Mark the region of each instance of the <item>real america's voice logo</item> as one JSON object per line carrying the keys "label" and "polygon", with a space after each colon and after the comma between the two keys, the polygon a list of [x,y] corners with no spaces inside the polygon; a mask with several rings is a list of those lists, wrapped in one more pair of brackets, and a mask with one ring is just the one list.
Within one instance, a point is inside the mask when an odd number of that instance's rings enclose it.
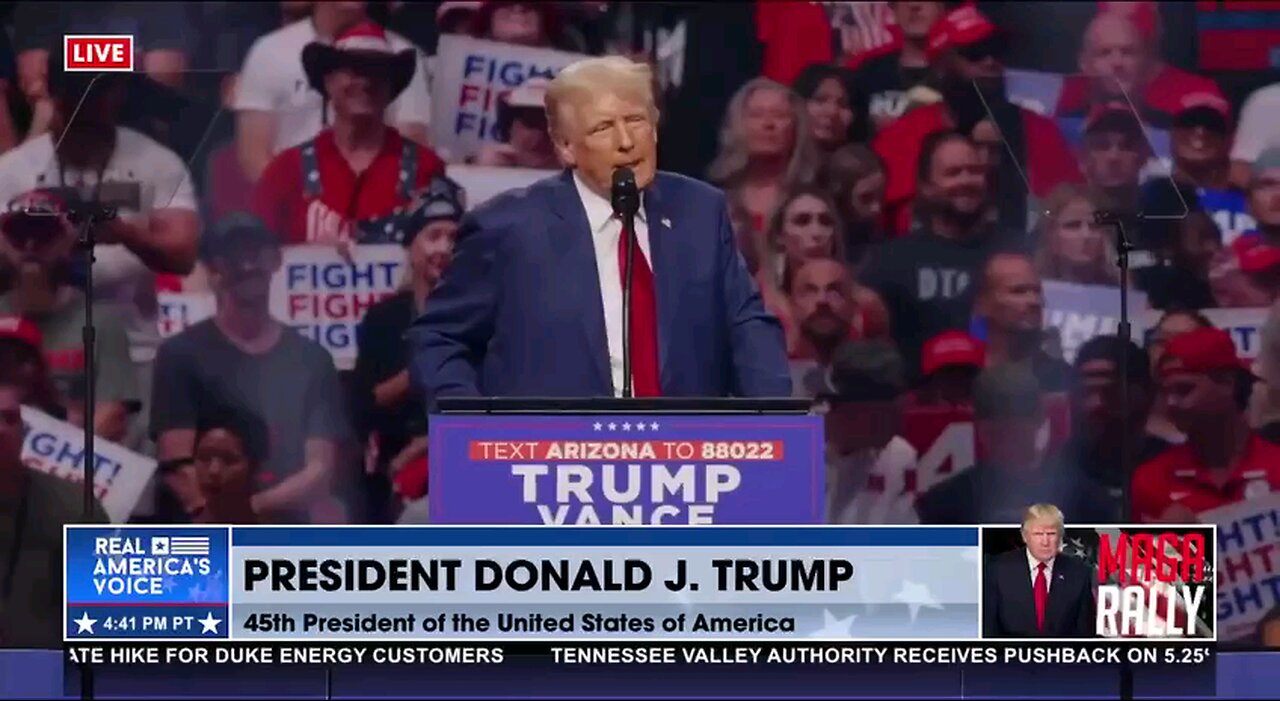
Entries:
{"label": "real america's voice logo", "polygon": [[95,537],[94,544],[93,586],[99,595],[147,597],[161,595],[169,591],[174,577],[209,576],[213,570],[210,555],[210,538],[206,536],[153,536],[147,537],[114,535]]}

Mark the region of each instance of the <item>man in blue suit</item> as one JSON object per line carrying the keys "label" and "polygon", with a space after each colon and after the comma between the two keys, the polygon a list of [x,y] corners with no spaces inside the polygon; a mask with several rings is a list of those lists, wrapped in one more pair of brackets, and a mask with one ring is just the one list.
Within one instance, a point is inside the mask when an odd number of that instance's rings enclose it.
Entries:
{"label": "man in blue suit", "polygon": [[656,170],[657,116],[649,67],[620,57],[585,59],[564,69],[546,88],[548,127],[560,160],[568,166],[564,173],[494,198],[471,212],[460,226],[452,264],[408,335],[413,351],[411,378],[428,396],[575,397],[619,396],[623,386],[623,333],[622,286],[627,233],[609,202],[614,171],[624,166],[633,170],[642,205],[636,217],[630,339],[634,396],[740,397],[788,397],[791,389],[781,325],[764,307],[735,243],[723,193],[699,181]]}

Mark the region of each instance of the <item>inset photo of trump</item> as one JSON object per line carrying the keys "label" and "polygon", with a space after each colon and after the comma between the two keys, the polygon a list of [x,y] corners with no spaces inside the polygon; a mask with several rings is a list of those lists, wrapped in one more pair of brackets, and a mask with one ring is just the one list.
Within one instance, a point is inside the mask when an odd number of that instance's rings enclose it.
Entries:
{"label": "inset photo of trump", "polygon": [[1211,526],[1101,526],[1065,524],[1061,510],[1051,503],[1029,505],[1019,526],[982,526],[983,573],[982,630],[983,638],[1083,640],[1094,639],[1213,639],[1216,606],[1213,575],[1215,535]]}

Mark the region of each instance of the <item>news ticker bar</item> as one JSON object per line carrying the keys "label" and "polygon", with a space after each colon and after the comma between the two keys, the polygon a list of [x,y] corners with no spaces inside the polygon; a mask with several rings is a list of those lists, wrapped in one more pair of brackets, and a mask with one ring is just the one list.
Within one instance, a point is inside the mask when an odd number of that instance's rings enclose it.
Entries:
{"label": "news ticker bar", "polygon": [[1118,642],[1058,643],[923,642],[865,643],[593,643],[571,644],[548,641],[507,641],[487,643],[433,644],[407,643],[206,643],[145,643],[115,641],[68,643],[64,649],[67,661],[74,664],[103,665],[372,665],[495,666],[532,663],[562,666],[634,665],[715,666],[779,666],[834,665],[843,666],[924,665],[935,666],[1116,665],[1197,667],[1214,663],[1216,652],[1212,643],[1169,642],[1137,646]]}

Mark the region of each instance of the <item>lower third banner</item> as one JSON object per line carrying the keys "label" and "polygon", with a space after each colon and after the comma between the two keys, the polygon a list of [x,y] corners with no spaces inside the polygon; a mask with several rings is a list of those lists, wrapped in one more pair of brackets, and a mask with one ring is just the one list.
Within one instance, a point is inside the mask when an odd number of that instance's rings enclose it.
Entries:
{"label": "lower third banner", "polygon": [[812,416],[623,416],[602,414],[545,416],[432,416],[429,493],[431,521],[437,524],[637,525],[774,524],[819,524],[824,522],[825,469],[821,418]]}
{"label": "lower third banner", "polygon": [[978,536],[976,528],[879,527],[451,527],[232,527],[228,563],[224,529],[68,527],[67,641],[109,637],[157,640],[184,638],[315,642],[535,640],[576,641],[657,641],[938,640],[971,639],[978,635]]}

